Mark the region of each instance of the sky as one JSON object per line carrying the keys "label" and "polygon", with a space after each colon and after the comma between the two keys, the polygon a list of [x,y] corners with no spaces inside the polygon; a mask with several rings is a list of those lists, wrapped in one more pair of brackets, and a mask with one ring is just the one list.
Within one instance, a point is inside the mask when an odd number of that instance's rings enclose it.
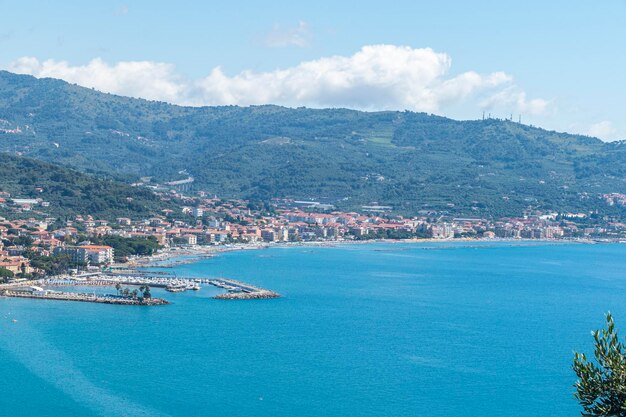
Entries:
{"label": "sky", "polygon": [[345,107],[363,110],[404,110],[421,111],[459,119],[478,119],[484,115],[517,120],[549,129],[595,136],[608,141],[626,139],[626,0],[476,1],[325,1],[306,2],[286,1],[259,2],[232,0],[227,2],[205,1],[14,1],[0,0],[0,69],[42,77],[51,77],[108,92],[186,105],[277,104],[295,107]]}

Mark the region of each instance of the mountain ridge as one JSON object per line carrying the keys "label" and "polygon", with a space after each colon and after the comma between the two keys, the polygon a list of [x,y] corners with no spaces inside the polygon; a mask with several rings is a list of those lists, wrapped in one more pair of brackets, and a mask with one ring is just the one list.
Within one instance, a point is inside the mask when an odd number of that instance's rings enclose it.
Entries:
{"label": "mountain ridge", "polygon": [[510,121],[497,119],[458,121],[440,116],[404,111],[363,112],[359,110],[291,108],[271,105],[249,106],[187,107],[103,93],[61,81],[0,72],[0,150],[75,167],[83,171],[114,173],[132,178],[149,175],[159,181],[176,179],[179,171],[186,170],[194,177],[198,187],[222,196],[261,199],[284,197],[328,200],[341,208],[353,208],[374,202],[393,206],[400,211],[439,210],[495,216],[518,214],[529,207],[551,210],[591,210],[603,208],[598,199],[604,193],[625,192],[626,142],[603,142],[597,138],[550,131]]}

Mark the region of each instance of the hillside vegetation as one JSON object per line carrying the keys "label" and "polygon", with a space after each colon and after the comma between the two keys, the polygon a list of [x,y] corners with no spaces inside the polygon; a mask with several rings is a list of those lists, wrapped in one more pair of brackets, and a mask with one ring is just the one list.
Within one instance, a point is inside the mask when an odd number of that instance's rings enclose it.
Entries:
{"label": "hillside vegetation", "polygon": [[[147,189],[132,187],[126,184],[107,179],[99,178],[70,169],[27,158],[0,154],[0,190],[10,193],[12,198],[35,198],[50,203],[49,207],[34,206],[34,210],[42,211],[61,218],[71,218],[76,215],[93,215],[101,219],[113,219],[117,217],[128,216],[134,218],[144,218],[157,213],[166,206],[157,196]],[[12,204],[9,198],[8,206],[0,210],[0,214],[5,215]]]}
{"label": "hillside vegetation", "polygon": [[113,173],[132,176],[152,176],[157,180],[178,179],[180,170],[187,170],[196,180],[196,187],[222,196],[261,199],[283,197],[324,199],[342,208],[354,208],[374,202],[393,206],[403,212],[438,209],[456,213],[495,216],[519,214],[529,206],[545,209],[588,210],[598,208],[612,212],[619,209],[602,206],[599,196],[604,192],[626,192],[626,145],[622,143],[605,143],[595,138],[552,132],[504,120],[460,121],[414,112],[364,112],[342,109],[293,109],[275,106],[237,107],[233,106],[190,108],[105,94],[52,79],[41,79],[0,71],[0,151],[21,152],[31,157],[72,166],[83,171]]}

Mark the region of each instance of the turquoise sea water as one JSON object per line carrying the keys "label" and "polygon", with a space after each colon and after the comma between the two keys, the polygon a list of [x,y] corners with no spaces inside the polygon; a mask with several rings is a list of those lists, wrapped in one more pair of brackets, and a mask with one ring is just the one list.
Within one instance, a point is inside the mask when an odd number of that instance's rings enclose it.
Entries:
{"label": "turquoise sea water", "polygon": [[277,300],[221,301],[209,298],[218,291],[207,286],[197,293],[165,294],[174,304],[151,308],[0,298],[0,416],[243,416],[247,417],[308,416],[579,416],[572,394],[575,378],[570,368],[573,349],[592,351],[590,330],[603,325],[605,311],[612,310],[619,326],[626,332],[626,245],[544,245],[513,247],[507,244],[427,244],[359,244],[333,248],[301,247],[233,252],[176,269],[179,274],[232,277],[280,292],[285,297]]}

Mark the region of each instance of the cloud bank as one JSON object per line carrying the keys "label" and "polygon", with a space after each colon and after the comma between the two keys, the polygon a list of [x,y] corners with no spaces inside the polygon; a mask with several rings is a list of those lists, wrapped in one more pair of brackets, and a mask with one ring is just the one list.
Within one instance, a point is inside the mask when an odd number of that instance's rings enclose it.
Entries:
{"label": "cloud bank", "polygon": [[191,80],[181,77],[172,64],[148,61],[132,61],[110,64],[97,57],[85,65],[72,65],[65,61],[45,60],[29,57],[20,58],[6,67],[9,71],[43,77],[59,78],[76,84],[106,92],[185,105],[227,105],[278,104],[288,106],[329,107],[345,107],[366,110],[407,110],[442,113],[453,106],[462,104],[505,113],[509,112],[539,114],[546,111],[550,102],[539,98],[527,98],[526,93],[515,84],[511,75],[501,72],[483,74],[473,71],[450,75],[452,61],[448,55],[428,48],[415,48],[391,45],[369,45],[349,56],[331,56],[303,62],[291,67],[264,72],[248,70],[229,76],[219,67],[214,68],[205,78]]}
{"label": "cloud bank", "polygon": [[612,122],[608,121],[602,121],[591,125],[586,133],[591,136],[596,137],[602,138],[608,140],[616,140],[621,139],[618,135],[618,130],[614,126]]}

